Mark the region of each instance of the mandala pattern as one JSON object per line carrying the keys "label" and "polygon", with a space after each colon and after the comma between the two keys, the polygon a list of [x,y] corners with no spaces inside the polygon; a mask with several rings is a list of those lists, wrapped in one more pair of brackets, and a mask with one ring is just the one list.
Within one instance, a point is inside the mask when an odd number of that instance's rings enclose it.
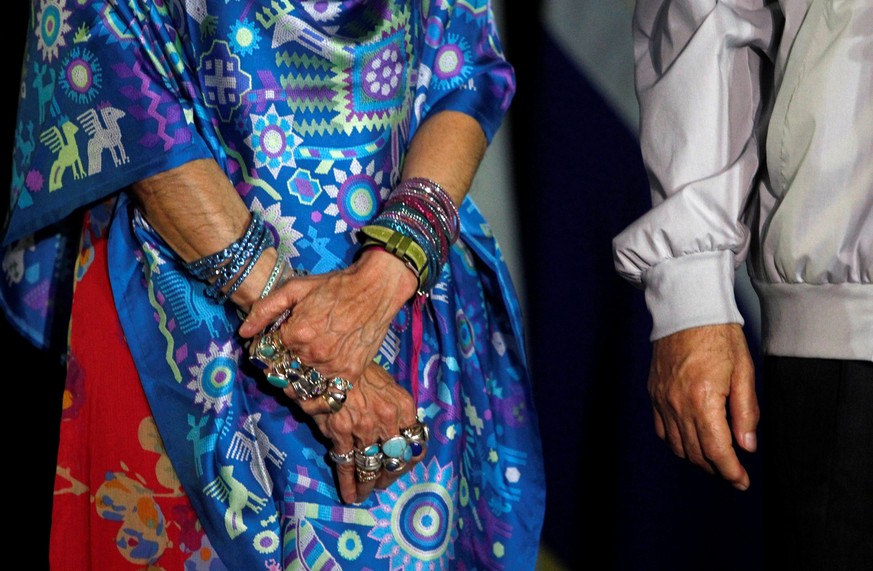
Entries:
{"label": "mandala pattern", "polygon": [[59,50],[66,45],[66,34],[70,32],[69,19],[72,13],[65,8],[63,0],[42,0],[40,9],[37,15],[36,23],[38,48],[44,60],[50,62],[58,57]]}
{"label": "mandala pattern", "polygon": [[207,354],[197,354],[198,365],[190,367],[189,371],[193,378],[186,386],[195,393],[194,402],[202,404],[204,413],[212,408],[217,412],[229,405],[231,399],[233,384],[236,378],[236,372],[238,364],[239,349],[234,349],[229,342],[221,346],[211,343]]}
{"label": "mandala pattern", "polygon": [[442,468],[436,458],[426,462],[419,463],[407,476],[397,481],[391,488],[378,494],[379,506],[371,511],[378,522],[368,536],[381,541],[377,558],[390,559],[390,570],[417,569],[451,569],[449,563],[454,557],[453,543],[457,534],[456,491],[457,484],[451,465]]}
{"label": "mandala pattern", "polygon": [[350,133],[356,130],[392,127],[398,125],[405,117],[409,101],[408,85],[411,81],[412,70],[407,59],[412,45],[408,34],[408,12],[394,14],[394,22],[386,22],[381,38],[356,49],[351,67],[341,72],[342,88],[334,99],[342,110],[340,118],[345,132]]}
{"label": "mandala pattern", "polygon": [[252,133],[245,141],[254,152],[254,160],[257,167],[265,166],[276,179],[280,171],[284,167],[292,167],[296,165],[294,154],[296,148],[302,142],[302,138],[294,132],[294,115],[280,116],[276,110],[275,104],[272,104],[265,115],[251,114]]}
{"label": "mandala pattern", "polygon": [[355,158],[346,169],[334,168],[332,172],[338,185],[328,185],[324,188],[328,195],[337,201],[325,208],[325,214],[341,217],[335,224],[334,232],[339,233],[360,228],[373,218],[389,192],[389,188],[383,185],[384,173],[376,170],[374,161],[370,162],[365,169]]}

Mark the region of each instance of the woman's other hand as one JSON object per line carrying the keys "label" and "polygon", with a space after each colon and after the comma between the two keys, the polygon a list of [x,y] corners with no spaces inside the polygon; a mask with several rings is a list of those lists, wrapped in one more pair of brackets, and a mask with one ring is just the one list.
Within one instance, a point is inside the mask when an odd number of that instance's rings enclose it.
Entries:
{"label": "woman's other hand", "polygon": [[[400,386],[384,368],[374,363],[370,363],[348,392],[345,402],[338,412],[330,412],[330,408],[322,398],[316,398],[300,401],[292,387],[285,388],[285,393],[297,402],[304,411],[311,415],[322,434],[333,442],[333,453],[346,454],[356,450],[363,450],[374,444],[380,444],[400,435],[401,429],[412,426],[417,422],[415,401],[410,393]],[[338,487],[342,500],[347,503],[359,503],[365,500],[375,488],[386,488],[423,458],[427,452],[424,445],[417,455],[411,458],[402,469],[392,472],[383,468],[378,471],[375,479],[366,482],[358,480],[354,462],[336,464]]]}
{"label": "woman's other hand", "polygon": [[263,299],[256,302],[239,330],[241,337],[253,337],[274,321],[287,309],[291,309],[291,314],[280,327],[280,337],[284,345],[300,358],[301,362],[330,377],[340,377],[352,380],[361,376],[365,368],[377,354],[392,320],[403,305],[415,294],[418,284],[416,276],[401,260],[383,250],[368,248],[362,252],[357,261],[346,269],[328,273],[291,278]]}

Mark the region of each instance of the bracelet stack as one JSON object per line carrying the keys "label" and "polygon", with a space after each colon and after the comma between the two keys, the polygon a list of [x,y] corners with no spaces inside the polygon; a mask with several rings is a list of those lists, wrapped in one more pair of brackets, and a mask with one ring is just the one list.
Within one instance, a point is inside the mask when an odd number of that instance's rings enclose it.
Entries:
{"label": "bracelet stack", "polygon": [[207,283],[206,295],[219,303],[223,303],[233,295],[247,277],[264,250],[273,244],[272,232],[258,213],[253,213],[249,224],[244,234],[239,239],[220,251],[183,265],[185,269],[195,277]]}
{"label": "bracelet stack", "polygon": [[369,225],[362,227],[362,248],[378,246],[399,258],[416,274],[419,282],[419,293],[425,293],[436,285],[442,268],[448,260],[449,249],[459,237],[460,225],[457,209],[450,197],[440,185],[426,178],[411,178],[403,181],[397,186],[386,201],[382,210]]}

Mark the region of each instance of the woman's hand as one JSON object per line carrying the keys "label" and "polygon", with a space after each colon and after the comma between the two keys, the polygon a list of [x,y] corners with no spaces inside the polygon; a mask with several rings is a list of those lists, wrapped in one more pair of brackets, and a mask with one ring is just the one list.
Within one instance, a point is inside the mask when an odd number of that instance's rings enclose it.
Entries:
{"label": "woman's hand", "polygon": [[357,379],[376,355],[385,337],[388,327],[398,311],[415,293],[418,283],[415,275],[403,262],[387,252],[376,249],[366,249],[355,263],[345,269],[325,274],[298,277],[290,279],[263,299],[256,302],[239,330],[241,337],[252,337],[278,318],[286,309],[291,309],[291,314],[280,327],[280,337],[283,344],[299,357],[301,362],[329,377],[340,377],[351,380]]}
{"label": "woman's hand", "polygon": [[[333,452],[341,454],[349,453],[355,449],[362,450],[371,445],[382,443],[393,437],[399,436],[401,429],[414,425],[417,421],[415,402],[412,396],[395,381],[385,369],[374,363],[370,363],[348,392],[345,403],[338,412],[332,413],[322,398],[316,398],[300,401],[292,386],[283,391],[312,417],[322,434],[333,442]],[[368,482],[357,481],[354,462],[336,465],[340,497],[347,503],[359,503],[364,501],[375,488],[386,488],[408,471],[425,456],[427,447],[423,447],[420,453],[411,459],[401,470],[390,472],[383,468],[379,471],[376,479]]]}

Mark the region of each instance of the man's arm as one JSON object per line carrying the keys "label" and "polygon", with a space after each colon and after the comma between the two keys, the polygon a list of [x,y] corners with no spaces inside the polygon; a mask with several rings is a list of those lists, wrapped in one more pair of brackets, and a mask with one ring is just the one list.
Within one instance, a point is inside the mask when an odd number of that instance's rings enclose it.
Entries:
{"label": "man's arm", "polygon": [[760,82],[767,65],[762,54],[773,47],[776,28],[768,0],[698,1],[657,1],[637,2],[634,25],[637,94],[641,110],[640,142],[652,190],[653,208],[614,239],[615,268],[625,278],[645,289],[646,302],[653,318],[653,356],[649,379],[656,433],[679,455],[710,473],[718,473],[739,489],[746,489],[750,481],[733,448],[732,436],[745,450],[754,451],[758,412],[751,358],[741,327],[743,320],[733,295],[734,274],[748,252],[750,232],[743,218],[759,172],[760,120],[766,109]]}

